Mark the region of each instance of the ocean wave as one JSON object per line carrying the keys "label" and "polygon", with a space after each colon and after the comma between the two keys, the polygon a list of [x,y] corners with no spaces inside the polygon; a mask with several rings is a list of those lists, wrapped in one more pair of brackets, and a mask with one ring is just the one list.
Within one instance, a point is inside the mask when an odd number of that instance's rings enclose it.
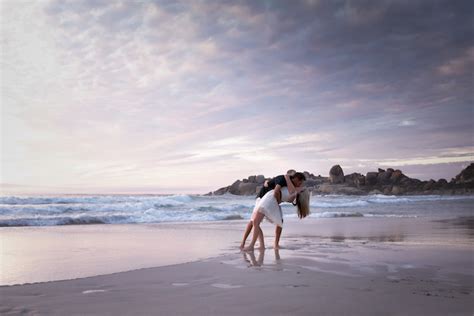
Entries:
{"label": "ocean wave", "polygon": [[368,202],[359,200],[353,201],[342,200],[342,201],[335,200],[331,201],[325,201],[311,200],[310,205],[311,207],[322,208],[330,208],[351,207],[360,207],[368,205]]}
{"label": "ocean wave", "polygon": [[[221,196],[175,195],[99,195],[95,196],[86,195],[82,196],[0,197],[0,227],[17,226],[35,226],[103,224],[146,223],[171,222],[215,221],[225,220],[248,219],[251,215],[255,202],[254,197],[226,195]],[[428,216],[452,213],[451,205],[455,205],[457,214],[463,214],[471,212],[471,207],[474,196],[396,196],[374,195],[365,196],[321,195],[314,195],[311,200],[311,216],[325,218],[364,217],[407,217]],[[282,203],[282,209],[285,217],[291,218],[296,217],[296,208],[288,203]]]}
{"label": "ocean wave", "polygon": [[0,227],[30,226],[47,226],[70,225],[100,224],[123,223],[128,223],[130,219],[126,216],[79,216],[77,217],[57,217],[49,218],[45,217],[27,218],[22,218],[6,219],[0,220]]}
{"label": "ocean wave", "polygon": [[106,204],[147,202],[165,206],[168,205],[173,205],[193,202],[193,196],[189,195],[183,195],[171,195],[147,196],[149,195],[142,196],[138,195],[134,196],[120,195],[107,195],[85,196],[39,196],[31,197],[9,196],[0,196],[0,205],[32,205],[55,204]]}

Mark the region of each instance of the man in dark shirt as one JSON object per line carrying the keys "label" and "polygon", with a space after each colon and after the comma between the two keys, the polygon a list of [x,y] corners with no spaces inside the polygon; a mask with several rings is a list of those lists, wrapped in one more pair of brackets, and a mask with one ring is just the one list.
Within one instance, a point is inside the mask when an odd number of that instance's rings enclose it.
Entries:
{"label": "man in dark shirt", "polygon": [[286,179],[285,179],[284,175],[279,175],[270,180],[263,186],[262,187],[257,196],[257,198],[261,198],[269,191],[275,188],[277,184],[281,186],[279,187],[286,187],[287,185]]}
{"label": "man in dark shirt", "polygon": [[[258,195],[257,194],[257,199],[263,197],[268,191],[274,190],[274,195],[276,199],[279,204],[281,203],[281,187],[287,187],[287,183],[284,175],[279,175],[268,181],[261,189]],[[303,173],[297,172],[289,176],[291,181],[295,187],[300,187],[306,179]],[[249,220],[244,236],[243,240],[239,249],[243,249],[245,245],[245,242],[253,227],[253,222]],[[275,245],[278,245],[282,230],[282,227],[276,225],[275,236]]]}

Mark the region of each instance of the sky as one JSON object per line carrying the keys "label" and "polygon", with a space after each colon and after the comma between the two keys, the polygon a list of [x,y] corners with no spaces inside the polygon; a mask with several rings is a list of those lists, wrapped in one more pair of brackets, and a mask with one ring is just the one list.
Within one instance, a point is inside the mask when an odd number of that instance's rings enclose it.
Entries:
{"label": "sky", "polygon": [[276,176],[292,169],[326,176],[333,165],[340,164],[345,173],[374,171],[378,168],[399,168],[408,176],[424,180],[444,178],[449,180],[474,160],[474,100],[473,87],[474,49],[473,2],[460,0],[334,1],[311,0],[301,1],[24,1],[4,0],[0,2],[1,26],[1,170],[0,179],[2,194],[69,193],[206,193],[252,175]]}

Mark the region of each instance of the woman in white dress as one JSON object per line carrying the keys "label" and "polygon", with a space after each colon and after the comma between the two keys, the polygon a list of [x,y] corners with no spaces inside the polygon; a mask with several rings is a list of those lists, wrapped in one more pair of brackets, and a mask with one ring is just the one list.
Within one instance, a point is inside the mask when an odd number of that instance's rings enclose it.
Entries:
{"label": "woman in white dress", "polygon": [[[248,247],[243,248],[244,251],[252,251],[258,238],[260,244],[260,248],[264,248],[264,238],[263,233],[260,227],[260,224],[264,218],[277,226],[282,227],[283,225],[283,214],[280,205],[275,196],[274,190],[269,190],[262,198],[257,200],[256,204],[251,217],[254,231],[252,240]],[[294,204],[297,208],[299,218],[305,218],[309,213],[309,203],[310,195],[309,191],[301,187],[294,187],[289,180],[288,183],[288,187],[281,187],[281,202],[288,202]],[[274,248],[279,249],[279,236],[276,236]]]}

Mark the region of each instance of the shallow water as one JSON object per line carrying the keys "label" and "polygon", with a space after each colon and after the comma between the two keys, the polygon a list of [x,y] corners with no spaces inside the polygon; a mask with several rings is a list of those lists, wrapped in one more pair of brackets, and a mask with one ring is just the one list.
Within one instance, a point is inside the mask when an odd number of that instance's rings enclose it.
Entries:
{"label": "shallow water", "polygon": [[[247,220],[189,223],[86,225],[31,227],[5,227],[0,229],[0,285],[26,283],[70,279],[194,261],[229,253],[239,253],[239,246]],[[452,248],[462,249],[472,253],[474,241],[473,217],[456,217],[451,219],[423,217],[412,218],[404,217],[346,217],[344,218],[309,218],[302,220],[289,218],[285,222],[281,241],[282,249],[280,253],[283,258],[295,255],[314,258],[329,256],[343,258],[345,253],[357,251],[363,246],[374,250],[388,247],[394,251],[392,255],[397,256],[397,249],[406,249],[414,246]],[[274,226],[265,221],[262,226],[268,249],[272,246],[274,235]]]}

